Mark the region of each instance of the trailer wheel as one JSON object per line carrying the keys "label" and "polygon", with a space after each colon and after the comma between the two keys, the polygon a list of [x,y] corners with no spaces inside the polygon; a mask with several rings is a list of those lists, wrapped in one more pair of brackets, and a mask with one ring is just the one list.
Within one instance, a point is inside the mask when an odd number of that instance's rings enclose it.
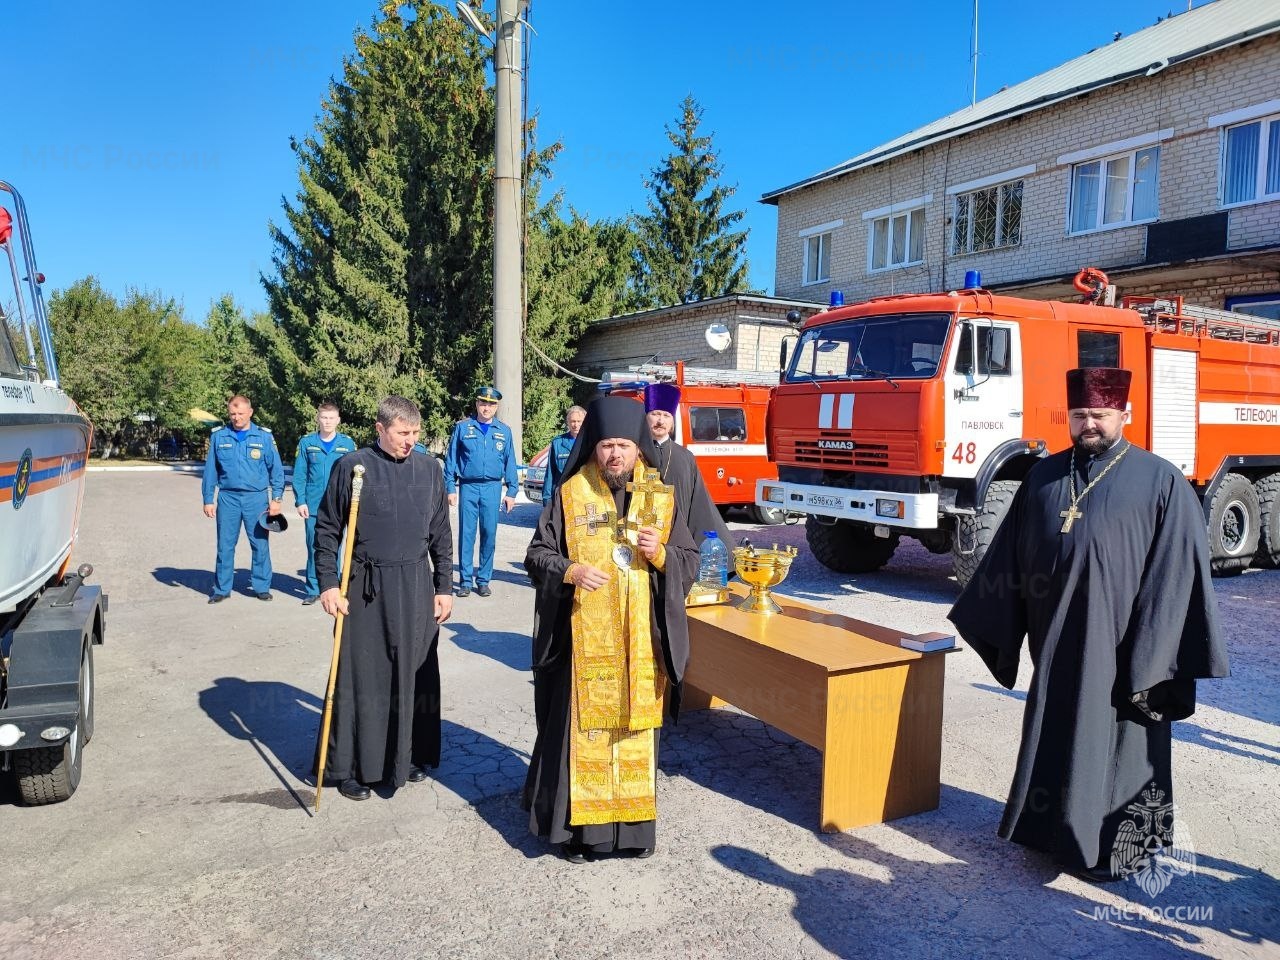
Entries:
{"label": "trailer wheel", "polygon": [[766,507],[755,505],[751,508],[753,517],[758,524],[767,525],[776,525],[783,524],[787,518],[787,511],[780,507]]}
{"label": "trailer wheel", "polygon": [[965,586],[973,576],[992,541],[998,528],[1009,508],[1020,485],[1020,481],[1010,480],[996,480],[989,485],[983,505],[972,517],[960,516],[956,517],[956,529],[951,548],[954,572],[961,587]]}
{"label": "trailer wheel", "polygon": [[1255,482],[1254,487],[1259,503],[1259,544],[1253,560],[1257,566],[1270,569],[1280,568],[1280,473],[1272,473],[1261,478]]}
{"label": "trailer wheel", "polygon": [[820,522],[819,518],[809,516],[805,524],[806,540],[815,557],[827,568],[839,573],[852,574],[871,572],[880,569],[890,560],[899,542],[899,536],[893,533],[887,538],[876,537],[871,527],[842,520],[831,523]]}
{"label": "trailer wheel", "polygon": [[1260,514],[1258,497],[1253,485],[1246,477],[1235,473],[1226,475],[1211,500],[1208,533],[1212,572],[1217,575],[1227,576],[1240,574],[1249,566],[1259,546]]}
{"label": "trailer wheel", "polygon": [[11,756],[22,802],[26,806],[46,805],[61,802],[70,798],[78,788],[81,778],[87,714],[92,713],[89,705],[92,695],[92,656],[86,643],[82,656],[80,682],[78,722],[65,742],[55,746],[16,751]]}

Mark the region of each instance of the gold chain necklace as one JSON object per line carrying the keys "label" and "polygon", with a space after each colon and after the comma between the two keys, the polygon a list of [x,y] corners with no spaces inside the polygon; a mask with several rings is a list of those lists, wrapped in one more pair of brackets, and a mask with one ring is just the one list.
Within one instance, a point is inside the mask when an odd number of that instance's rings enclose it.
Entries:
{"label": "gold chain necklace", "polygon": [[1078,510],[1077,506],[1096,484],[1126,455],[1132,444],[1128,443],[1124,449],[1077,495],[1075,477],[1075,449],[1073,445],[1070,461],[1069,476],[1071,503],[1070,507],[1059,514],[1064,520],[1059,533],[1069,534],[1074,521],[1083,517],[1083,512]]}

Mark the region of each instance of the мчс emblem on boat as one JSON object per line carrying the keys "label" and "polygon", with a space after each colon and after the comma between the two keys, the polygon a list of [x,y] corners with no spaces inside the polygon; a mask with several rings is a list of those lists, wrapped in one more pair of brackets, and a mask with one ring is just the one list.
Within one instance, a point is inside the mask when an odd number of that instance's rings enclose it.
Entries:
{"label": "\u043c\u0447\u0441 emblem on boat", "polygon": [[12,502],[15,510],[21,508],[27,497],[29,491],[32,468],[32,449],[27,448],[20,459],[14,479],[12,491]]}

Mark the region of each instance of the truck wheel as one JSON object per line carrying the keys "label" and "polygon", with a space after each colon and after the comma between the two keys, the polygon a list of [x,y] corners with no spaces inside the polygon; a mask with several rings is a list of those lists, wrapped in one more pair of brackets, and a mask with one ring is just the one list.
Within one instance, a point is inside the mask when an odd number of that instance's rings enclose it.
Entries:
{"label": "truck wheel", "polygon": [[1020,485],[1020,481],[1008,480],[996,480],[989,485],[983,505],[973,517],[961,516],[956,517],[956,530],[951,549],[954,571],[960,586],[965,586],[973,576],[992,541],[998,528],[1009,508]]}
{"label": "truck wheel", "polygon": [[899,535],[893,534],[888,538],[875,537],[872,527],[843,520],[825,524],[812,515],[805,522],[806,540],[815,557],[827,568],[839,573],[850,574],[871,572],[880,569],[890,560],[899,542]]}
{"label": "truck wheel", "polygon": [[1255,565],[1268,569],[1280,568],[1280,473],[1272,473],[1257,480],[1254,485],[1260,507],[1259,544],[1254,559]]}
{"label": "truck wheel", "polygon": [[65,742],[56,746],[16,751],[11,755],[22,803],[28,806],[46,805],[65,801],[73,795],[81,780],[83,752],[85,742],[86,718],[89,713],[92,694],[92,658],[87,644],[82,655],[80,682],[80,697],[78,723]]}
{"label": "truck wheel", "polygon": [[1250,565],[1259,545],[1261,521],[1258,495],[1252,483],[1244,476],[1235,473],[1226,475],[1211,500],[1208,533],[1212,572],[1217,575],[1228,576],[1240,574]]}
{"label": "truck wheel", "polygon": [[764,525],[776,525],[784,523],[787,518],[787,510],[777,507],[765,507],[755,504],[752,508],[753,517],[757,523]]}

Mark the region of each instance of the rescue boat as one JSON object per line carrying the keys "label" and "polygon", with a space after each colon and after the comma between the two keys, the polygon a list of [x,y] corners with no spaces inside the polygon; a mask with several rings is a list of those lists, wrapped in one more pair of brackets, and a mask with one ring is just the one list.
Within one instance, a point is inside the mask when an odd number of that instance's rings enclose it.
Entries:
{"label": "rescue boat", "polygon": [[0,270],[8,275],[0,284],[0,621],[62,575],[69,563],[77,531],[92,432],[90,421],[61,387],[53,342],[41,289],[44,278],[37,269],[24,202],[12,185],[0,180]]}

